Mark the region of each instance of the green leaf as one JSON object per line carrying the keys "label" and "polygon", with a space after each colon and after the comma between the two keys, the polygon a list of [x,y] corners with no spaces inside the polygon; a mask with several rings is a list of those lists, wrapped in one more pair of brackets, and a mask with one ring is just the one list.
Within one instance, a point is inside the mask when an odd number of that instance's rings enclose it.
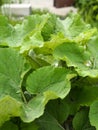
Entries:
{"label": "green leaf", "polygon": [[4,124],[0,129],[3,130],[11,130],[13,127],[14,130],[18,130],[18,129],[17,125],[11,122],[12,121],[8,121],[4,123]]}
{"label": "green leaf", "polygon": [[38,16],[36,17],[40,18],[40,23],[36,25],[34,30],[29,33],[28,32],[28,36],[27,34],[25,38],[24,36],[24,39],[22,43],[22,45],[20,51],[21,53],[25,53],[23,52],[28,51],[33,48],[38,48],[36,47],[40,48],[43,47],[44,43],[44,39],[46,41],[50,38],[52,33],[54,33],[55,25],[56,18],[53,16],[48,14],[46,15]]}
{"label": "green leaf", "polygon": [[54,116],[57,121],[61,124],[65,123],[64,122],[68,117],[70,113],[68,112],[70,112],[68,104],[62,100],[58,99],[56,100],[50,101],[46,106],[46,110],[53,116]]}
{"label": "green leaf", "polygon": [[68,81],[76,75],[74,74],[72,74],[72,72],[63,68],[55,68],[50,66],[48,67],[43,67],[39,69],[38,69],[35,71],[28,77],[27,82],[27,89],[30,93],[34,94],[43,93],[48,91],[52,91],[58,96],[62,98],[63,98],[69,93],[70,87],[70,81]]}
{"label": "green leaf", "polygon": [[74,73],[70,71],[70,72],[64,68],[56,68],[49,66],[47,67],[43,67],[39,69],[38,69],[31,74],[30,75],[27,80],[27,89],[30,93],[35,95],[35,97],[29,102],[27,106],[24,107],[26,113],[25,114],[22,118],[23,120],[28,122],[32,121],[36,118],[37,118],[43,114],[45,107],[48,101],[54,99],[59,98],[64,99],[62,98],[66,97],[70,90],[70,79],[74,77],[75,75]]}
{"label": "green leaf", "polygon": [[78,36],[79,34],[84,32],[90,29],[91,28],[90,25],[87,24],[82,20],[80,15],[76,14],[73,14],[73,13],[69,15],[65,20],[61,20],[61,24],[63,25],[63,31],[66,37],[67,36],[71,38]]}
{"label": "green leaf", "polygon": [[26,70],[25,65],[26,61],[25,60],[22,56],[18,54],[16,50],[9,48],[0,48],[0,105],[1,103],[0,112],[0,125],[1,125],[6,121],[10,119],[10,117],[16,116],[20,116],[22,111],[22,104],[23,100],[22,102],[21,89],[21,84],[23,79],[22,74],[23,76],[23,72],[24,74]]}
{"label": "green leaf", "polygon": [[41,56],[37,55],[36,54],[33,50],[30,50],[28,56],[27,54],[26,58],[29,62],[33,69],[37,69],[37,68],[45,66],[49,66],[50,65],[49,60],[48,58],[47,60],[47,62],[43,55],[42,56],[40,55]]}
{"label": "green leaf", "polygon": [[[23,44],[26,39],[28,45],[28,41],[30,45],[31,43],[35,39],[35,40],[37,43],[36,38],[40,39],[37,37],[40,36],[40,37],[42,41],[42,39],[40,35],[41,35],[42,33],[43,38],[49,39],[47,38],[50,38],[51,34],[52,33],[54,32],[54,28],[55,24],[51,24],[53,20],[53,16],[51,16],[48,14],[44,15],[41,16],[39,15],[35,15],[29,16],[23,20],[22,24],[16,24],[15,26],[11,26],[8,22],[8,21],[4,16],[0,16],[0,21],[1,19],[0,26],[0,42],[1,44],[5,44],[12,47],[18,47],[22,45],[20,44]],[[39,30],[38,32],[35,33],[35,34],[33,32],[35,32],[34,30]],[[41,32],[41,34],[39,34],[39,31]],[[32,33],[34,34],[35,35],[32,35]],[[33,47],[35,45],[34,43]]]}
{"label": "green leaf", "polygon": [[[8,128],[10,123],[16,130],[18,129],[16,128],[26,130],[24,129],[32,130],[30,129],[41,130],[65,130],[59,123],[63,124],[64,122],[68,121],[70,115],[74,116],[74,128],[77,130],[82,129],[88,130],[92,130],[95,128],[90,126],[88,119],[88,112],[81,106],[85,106],[89,107],[91,104],[90,113],[90,123],[98,128],[97,117],[93,114],[93,110],[97,113],[96,102],[94,101],[98,100],[98,46],[97,44],[98,38],[92,36],[96,33],[96,29],[91,29],[91,27],[83,22],[78,14],[69,16],[65,20],[61,20],[53,15],[47,14],[45,15],[34,15],[26,17],[21,24],[18,24],[14,26],[10,25],[7,20],[4,16],[0,16],[0,46],[4,48],[0,48],[0,105],[0,126],[7,121],[11,119],[12,122],[7,122]],[[18,123],[17,127],[12,125],[13,117],[20,119]],[[6,129],[6,126],[3,125],[0,129]],[[20,54],[21,52],[25,57],[25,58]],[[84,109],[79,111],[80,107]],[[35,121],[39,124],[39,128],[38,126]],[[47,112],[43,113],[45,109]],[[17,47],[17,50],[13,49]],[[23,123],[20,122],[21,119]]]}
{"label": "green leaf", "polygon": [[21,123],[21,130],[38,130],[38,126],[37,123],[33,122],[29,123]]}
{"label": "green leaf", "polygon": [[21,119],[25,122],[29,122],[34,121],[34,120],[42,115],[43,115],[45,107],[45,106],[49,100],[58,98],[56,94],[50,91],[51,92],[47,91],[49,92],[45,92],[43,95],[39,95],[35,97],[31,100],[29,102],[26,106],[24,103],[24,111],[22,115],[21,114]]}
{"label": "green leaf", "polygon": [[57,121],[52,115],[47,112],[45,112],[45,114],[41,117],[38,119],[37,118],[37,122],[39,126],[39,130],[51,130],[49,129],[54,130],[64,130],[64,129]]}
{"label": "green leaf", "polygon": [[65,37],[64,34],[59,32],[60,33],[55,34],[57,35],[52,35],[52,36],[50,41],[47,41],[45,42],[43,47],[41,48],[39,48],[39,52],[42,53],[40,52],[44,53],[43,52],[46,54],[50,54],[48,53],[52,54],[54,49],[61,44],[65,42],[71,42],[72,40]]}
{"label": "green leaf", "polygon": [[12,31],[13,33],[13,27],[9,24],[8,23],[8,19],[6,17],[2,16],[0,16],[0,45],[7,45],[8,39],[9,36],[10,38]]}
{"label": "green leaf", "polygon": [[41,32],[44,39],[46,41],[50,40],[52,34],[56,33],[55,32],[56,20],[57,20],[55,15],[51,14],[51,16],[50,14],[47,20],[42,29],[42,32]]}
{"label": "green leaf", "polygon": [[10,120],[11,117],[15,117],[16,115],[16,117],[21,115],[21,111],[22,107],[21,108],[21,103],[14,99],[9,96],[5,96],[4,98],[0,100],[0,106],[1,104],[0,111],[0,126],[6,121]]}
{"label": "green leaf", "polygon": [[84,109],[82,109],[78,112],[76,114],[73,120],[73,126],[74,130],[95,130],[95,128],[91,126],[89,121],[88,114],[88,109],[82,108]]}
{"label": "green leaf", "polygon": [[74,41],[83,45],[86,45],[89,40],[91,40],[91,39],[97,32],[97,28],[92,28],[90,29],[89,29],[81,33],[77,36],[74,38]]}
{"label": "green leaf", "polygon": [[71,103],[72,102],[75,107],[75,104],[78,104],[82,106],[87,106],[89,107],[94,101],[98,99],[98,81],[97,77],[96,79],[87,77],[85,78],[82,77],[78,78],[77,80],[77,78],[72,81],[72,88],[68,96],[69,96],[70,101],[71,99],[70,105]]}
{"label": "green leaf", "polygon": [[[0,51],[0,67],[1,65],[0,72],[0,82],[1,86],[0,90],[1,96],[1,100],[3,100],[7,95],[12,97],[15,98],[17,105],[17,102],[20,103],[19,109],[20,114],[14,114],[10,112],[11,113],[9,116],[7,112],[5,116],[8,118],[3,118],[2,117],[3,121],[9,120],[11,116],[20,116],[22,120],[26,122],[30,122],[34,120],[43,114],[45,107],[45,106],[49,100],[59,98],[63,98],[69,93],[70,89],[70,79],[74,77],[76,75],[72,72],[68,72],[70,71],[63,68],[45,67],[38,69],[28,76],[27,81],[27,86],[28,84],[27,90],[32,94],[38,94],[27,104],[23,104],[23,101],[20,99],[24,97],[21,96],[21,83],[23,79],[22,75],[24,74],[25,70],[25,61],[15,50],[8,48],[1,48]],[[14,110],[14,106],[13,104],[13,109],[10,111]],[[8,58],[9,60],[10,61],[6,62]],[[2,110],[4,106],[5,105],[2,105]],[[41,86],[43,88],[40,88],[40,84]],[[6,101],[5,99],[4,102]],[[21,111],[20,109],[21,106]],[[33,77],[33,81],[32,79]]]}
{"label": "green leaf", "polygon": [[92,54],[83,47],[85,46],[81,46],[76,43],[72,42],[66,42],[62,44],[57,47],[54,51],[54,56],[59,59],[66,61],[66,62],[68,66],[69,67],[73,66],[78,73],[79,75],[84,77],[87,76],[94,77],[98,77],[98,73],[97,68],[92,68],[94,67],[93,64],[91,57],[92,57]]}
{"label": "green leaf", "polygon": [[96,38],[93,38],[88,42],[87,47],[91,54],[92,54],[92,58],[93,68],[96,68],[97,70],[98,66],[98,50],[97,52],[98,48],[98,43],[97,45],[98,39],[98,34],[94,37]]}
{"label": "green leaf", "polygon": [[57,47],[54,51],[54,55],[58,58],[66,61],[68,66],[69,66],[80,67],[78,66],[82,67],[86,67],[85,63],[90,57],[89,53],[85,52],[84,48],[82,46],[78,46],[76,43],[72,42],[66,42],[62,44]]}
{"label": "green leaf", "polygon": [[[42,16],[42,17],[38,15],[32,15],[34,16],[29,16],[23,20],[25,21],[22,22],[22,24],[16,24],[16,26],[14,26],[14,30],[10,37],[9,36],[8,45],[14,47],[18,47],[22,45],[22,42],[23,44],[26,39],[26,42],[29,41],[31,42],[33,38],[31,37],[35,37],[31,35],[30,35],[33,30],[34,32],[34,30],[46,16]],[[31,38],[31,41],[30,39]]]}
{"label": "green leaf", "polygon": [[98,101],[94,101],[96,102],[92,103],[91,107],[90,105],[90,109],[89,116],[91,125],[96,127],[96,130],[98,130]]}
{"label": "green leaf", "polygon": [[72,115],[73,115],[79,110],[81,106],[85,106],[89,107],[92,103],[98,99],[98,79],[91,78],[85,77],[87,78],[79,77],[77,78],[75,78],[71,80],[72,82],[72,87],[69,94],[67,96],[63,101],[62,99],[63,104],[66,104],[69,110],[69,114]]}
{"label": "green leaf", "polygon": [[13,49],[7,48],[0,48],[0,98],[1,98],[8,95],[13,96],[11,97],[18,99],[16,100],[20,100],[21,96],[20,98],[21,86],[22,79],[21,77],[22,75],[25,71],[25,65],[26,61],[25,60],[22,56],[18,54],[18,52]]}
{"label": "green leaf", "polygon": [[[25,37],[23,41],[22,45],[20,49],[20,53],[23,53],[30,50],[38,47],[42,47],[44,44],[43,37],[42,39],[41,32],[40,31],[36,31],[36,33],[34,30],[33,34],[31,34]],[[31,36],[30,37],[30,35],[31,35]]]}
{"label": "green leaf", "polygon": [[97,29],[95,28],[91,28],[91,26],[83,21],[83,20],[79,14],[70,13],[64,20],[57,19],[57,20],[56,24],[57,22],[56,28],[57,32],[62,32],[65,36],[65,38],[70,40],[71,41],[75,42],[79,44],[85,45],[91,38],[93,36],[97,33]]}
{"label": "green leaf", "polygon": [[68,114],[71,115],[75,115],[78,110],[79,110],[80,106],[81,105],[77,103],[77,100],[74,100],[74,96],[75,98],[74,94],[72,97],[71,93],[72,95],[71,91],[67,96],[62,102],[64,105],[65,103],[68,109]]}

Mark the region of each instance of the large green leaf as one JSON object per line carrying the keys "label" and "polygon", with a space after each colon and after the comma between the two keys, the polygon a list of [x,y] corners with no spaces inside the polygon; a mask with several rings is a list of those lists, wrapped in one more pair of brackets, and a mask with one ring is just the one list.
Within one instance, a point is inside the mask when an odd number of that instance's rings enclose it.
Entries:
{"label": "large green leaf", "polygon": [[66,42],[62,44],[57,47],[54,51],[54,56],[59,59],[61,59],[65,61],[66,61],[66,62],[68,66],[72,66],[76,68],[75,69],[79,74],[79,75],[84,77],[87,76],[94,77],[98,77],[98,73],[97,68],[93,68],[93,65],[91,57],[92,57],[92,54],[83,47],[85,46],[81,46],[76,43],[72,42]]}
{"label": "large green leaf", "polygon": [[21,77],[23,72],[24,74],[25,70],[25,64],[26,62],[24,58],[17,53],[18,52],[14,50],[9,48],[0,48],[0,98],[5,97],[3,96],[9,95],[15,98],[20,100],[21,83],[22,79]]}
{"label": "large green leaf", "polygon": [[44,67],[39,69],[35,71],[28,77],[27,82],[27,89],[30,93],[35,94],[43,93],[48,91],[52,91],[58,96],[62,98],[64,98],[66,95],[67,94],[69,93],[70,87],[70,81],[68,81],[76,75],[74,74],[72,74],[72,72],[66,69],[62,68],[57,68],[53,67],[49,66],[51,67]]}
{"label": "large green leaf", "polygon": [[30,93],[35,95],[35,97],[29,102],[25,108],[24,108],[26,113],[25,114],[22,118],[24,121],[29,121],[27,122],[34,120],[36,118],[37,118],[43,114],[45,107],[45,106],[49,100],[59,98],[63,99],[69,93],[70,89],[70,79],[74,77],[75,75],[74,73],[70,71],[65,69],[66,68],[56,68],[49,66],[47,67],[43,67],[39,69],[38,69],[32,73],[30,75],[27,80],[27,89]]}
{"label": "large green leaf", "polygon": [[10,119],[10,117],[16,116],[20,116],[21,114],[22,104],[21,87],[21,83],[23,79],[22,80],[22,75],[25,71],[25,59],[17,53],[18,52],[14,50],[9,48],[0,48],[0,105],[1,103],[0,112],[0,125],[5,122],[5,121]]}
{"label": "large green leaf", "polygon": [[61,20],[61,23],[59,23],[63,25],[62,28],[65,35],[66,36],[70,37],[71,38],[78,36],[79,34],[84,32],[90,29],[91,28],[90,25],[86,24],[83,20],[82,18],[81,20],[81,16],[77,14],[73,14],[73,13],[69,15],[65,20]]}

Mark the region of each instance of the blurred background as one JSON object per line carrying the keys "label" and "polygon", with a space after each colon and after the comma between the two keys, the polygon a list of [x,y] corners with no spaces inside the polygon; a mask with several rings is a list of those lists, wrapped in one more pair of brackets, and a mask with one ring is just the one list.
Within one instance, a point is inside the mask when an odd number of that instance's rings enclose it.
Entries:
{"label": "blurred background", "polygon": [[67,16],[70,12],[77,13],[75,12],[79,13],[84,20],[85,22],[89,23],[93,26],[98,26],[98,0],[41,0],[43,1],[39,0],[0,0],[0,13],[8,16],[9,17],[13,17],[13,16],[18,18],[26,16],[31,14],[38,13],[52,13],[63,18]]}

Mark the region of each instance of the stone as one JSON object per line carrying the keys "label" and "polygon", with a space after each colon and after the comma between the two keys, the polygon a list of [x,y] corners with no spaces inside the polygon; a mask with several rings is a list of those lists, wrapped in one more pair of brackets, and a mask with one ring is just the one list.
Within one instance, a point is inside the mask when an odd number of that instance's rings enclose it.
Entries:
{"label": "stone", "polygon": [[9,15],[20,16],[26,16],[31,14],[31,4],[27,4],[29,3],[25,4],[21,3],[23,4],[6,4],[2,5],[1,9],[3,14],[5,15]]}

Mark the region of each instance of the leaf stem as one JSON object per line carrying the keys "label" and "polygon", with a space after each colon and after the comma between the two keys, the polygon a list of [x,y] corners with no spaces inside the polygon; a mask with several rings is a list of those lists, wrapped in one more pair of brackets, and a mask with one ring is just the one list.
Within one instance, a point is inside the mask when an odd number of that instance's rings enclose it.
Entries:
{"label": "leaf stem", "polygon": [[22,90],[21,89],[21,93],[24,103],[27,104],[27,101],[24,94]]}

